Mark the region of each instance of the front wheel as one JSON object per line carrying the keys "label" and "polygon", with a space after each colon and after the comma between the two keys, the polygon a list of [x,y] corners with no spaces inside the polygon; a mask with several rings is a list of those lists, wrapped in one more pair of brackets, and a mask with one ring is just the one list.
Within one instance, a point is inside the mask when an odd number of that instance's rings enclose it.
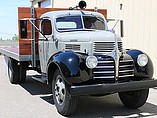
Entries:
{"label": "front wheel", "polygon": [[149,91],[149,89],[144,89],[146,90],[139,90],[133,91],[123,92],[119,93],[119,95],[120,99],[125,106],[131,108],[135,109],[140,107],[144,105],[148,97]]}
{"label": "front wheel", "polygon": [[73,96],[67,91],[64,79],[59,70],[56,70],[55,74],[54,75],[52,85],[53,99],[56,107],[58,111],[61,115],[68,116],[74,112],[77,106],[78,98],[77,96]]}

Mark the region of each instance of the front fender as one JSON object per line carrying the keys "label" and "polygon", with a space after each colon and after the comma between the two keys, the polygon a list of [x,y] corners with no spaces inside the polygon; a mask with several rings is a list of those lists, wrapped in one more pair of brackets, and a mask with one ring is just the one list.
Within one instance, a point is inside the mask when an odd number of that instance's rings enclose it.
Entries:
{"label": "front fender", "polygon": [[[133,50],[128,50],[126,53],[131,56],[134,62],[135,66],[135,77],[148,78],[152,79],[154,73],[154,69],[152,61],[149,56],[145,53],[139,50],[131,49]],[[146,66],[142,67],[139,66],[137,62],[137,59],[139,54],[146,54],[148,57],[148,64]]]}
{"label": "front fender", "polygon": [[71,51],[67,51],[63,52],[59,52],[52,56],[49,60],[48,65],[52,64],[50,63],[55,63],[57,65],[65,79],[66,82],[70,84],[76,83],[80,83],[84,81],[89,79],[89,74],[88,70],[89,70],[85,65],[85,60],[86,56],[85,55],[83,56],[82,57],[78,55],[78,54]]}

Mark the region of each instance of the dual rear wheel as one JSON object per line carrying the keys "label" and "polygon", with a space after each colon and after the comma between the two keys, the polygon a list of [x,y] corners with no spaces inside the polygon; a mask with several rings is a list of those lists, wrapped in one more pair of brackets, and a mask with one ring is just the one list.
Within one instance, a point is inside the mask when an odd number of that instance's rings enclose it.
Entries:
{"label": "dual rear wheel", "polygon": [[[58,68],[55,72],[53,79],[52,85],[53,97],[54,102],[57,109],[59,113],[65,116],[67,116],[73,113],[75,110],[77,106],[78,97],[77,96],[73,96],[67,91],[66,86],[66,82],[65,82],[63,77],[60,72]],[[26,62],[19,62],[11,58],[8,58],[8,73],[9,79],[12,84],[17,84],[24,83],[26,79],[26,73],[28,65]]]}
{"label": "dual rear wheel", "polygon": [[11,58],[8,58],[8,73],[9,79],[12,84],[17,84],[24,83],[26,79],[26,71],[28,66],[26,62],[19,62]]}

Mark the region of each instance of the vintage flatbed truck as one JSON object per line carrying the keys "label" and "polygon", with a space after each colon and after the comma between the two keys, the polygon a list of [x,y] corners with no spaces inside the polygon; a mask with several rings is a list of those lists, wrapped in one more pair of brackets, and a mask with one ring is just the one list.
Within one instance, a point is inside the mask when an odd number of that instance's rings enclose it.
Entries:
{"label": "vintage flatbed truck", "polygon": [[112,30],[108,30],[106,16],[107,18],[107,10],[102,9],[97,12],[93,12],[93,10],[81,10],[87,5],[83,0],[79,4],[80,9],[76,8],[78,10],[72,10],[75,8],[70,8],[71,10],[53,8],[18,8],[19,35],[20,37],[18,47],[4,47],[0,49],[0,53],[4,55],[8,68],[8,73],[9,79],[12,84],[17,84],[24,83],[26,78],[26,71],[31,69],[35,70],[40,74],[32,76],[32,78],[48,84],[52,84],[52,92],[55,105],[59,113],[65,116],[72,114],[76,110],[77,104],[78,96],[83,95],[104,95],[118,93],[121,100],[124,105],[131,108],[138,108],[144,105],[148,97],[149,89],[157,86],[157,80],[153,79],[153,65],[149,56],[140,50],[134,49],[123,49],[121,38]]}

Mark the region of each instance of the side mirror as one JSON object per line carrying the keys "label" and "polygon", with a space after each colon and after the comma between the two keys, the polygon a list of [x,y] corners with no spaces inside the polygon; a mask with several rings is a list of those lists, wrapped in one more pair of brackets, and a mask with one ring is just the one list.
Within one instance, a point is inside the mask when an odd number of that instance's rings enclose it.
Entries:
{"label": "side mirror", "polygon": [[20,20],[20,38],[25,39],[27,39],[27,20]]}
{"label": "side mirror", "polygon": [[120,20],[120,34],[123,39],[124,36],[124,25],[123,20]]}
{"label": "side mirror", "polygon": [[42,22],[41,26],[41,30],[43,35],[51,35],[52,33],[51,21],[47,19],[44,19]]}

